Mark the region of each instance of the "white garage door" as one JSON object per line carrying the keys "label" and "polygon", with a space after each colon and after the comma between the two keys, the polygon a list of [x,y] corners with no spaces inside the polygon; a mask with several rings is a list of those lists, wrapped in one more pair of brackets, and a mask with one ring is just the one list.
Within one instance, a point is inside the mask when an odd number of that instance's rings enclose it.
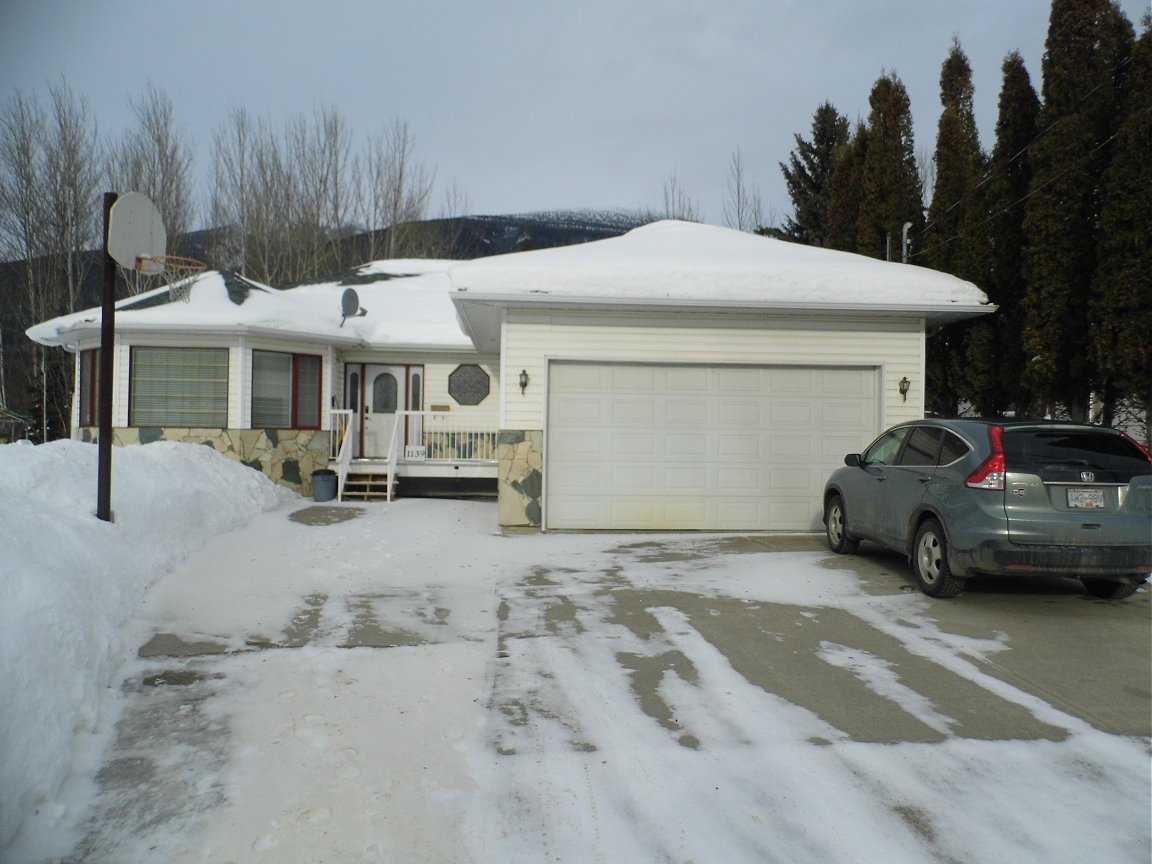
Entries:
{"label": "white garage door", "polygon": [[725,530],[817,530],[821,525],[820,500],[824,482],[846,453],[860,451],[878,432],[878,369],[865,368],[763,367],[552,363],[549,369],[545,527],[554,529]]}

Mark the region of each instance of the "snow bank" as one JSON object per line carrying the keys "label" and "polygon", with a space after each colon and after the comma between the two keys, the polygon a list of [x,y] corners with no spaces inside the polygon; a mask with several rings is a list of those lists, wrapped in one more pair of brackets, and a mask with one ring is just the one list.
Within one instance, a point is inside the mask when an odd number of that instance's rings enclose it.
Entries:
{"label": "snow bank", "polygon": [[203,446],[166,442],[114,450],[112,500],[113,524],[95,518],[97,446],[61,440],[45,445],[15,444],[0,446],[0,685],[4,693],[0,731],[0,849],[14,837],[27,815],[51,806],[73,760],[74,733],[96,727],[100,696],[131,646],[122,644],[118,631],[155,579],[202,547],[207,539],[247,522],[255,513],[274,508],[293,495],[258,473]]}

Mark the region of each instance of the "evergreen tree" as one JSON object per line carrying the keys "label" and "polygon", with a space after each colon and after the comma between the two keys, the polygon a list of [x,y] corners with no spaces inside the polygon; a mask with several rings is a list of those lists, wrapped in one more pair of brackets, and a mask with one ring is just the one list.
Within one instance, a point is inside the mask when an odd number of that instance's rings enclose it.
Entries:
{"label": "evergreen tree", "polygon": [[[954,42],[942,69],[940,84],[943,110],[939,121],[935,157],[935,184],[924,237],[924,262],[934,268],[982,285],[986,283],[988,253],[984,231],[985,219],[982,187],[985,158],[979,143],[973,107],[973,89],[970,64],[958,42]],[[963,324],[946,328],[928,339],[927,391],[933,411],[950,416],[957,412],[961,397],[968,390],[964,354],[965,333],[972,326]]]}
{"label": "evergreen tree", "polygon": [[869,97],[868,147],[862,174],[862,197],[857,234],[857,252],[874,257],[900,259],[900,246],[904,223],[912,223],[912,236],[918,236],[923,226],[923,195],[915,158],[911,106],[905,87],[895,73],[878,78]]}
{"label": "evergreen tree", "polygon": [[868,151],[869,139],[867,128],[863,123],[858,123],[847,144],[841,147],[829,180],[828,221],[827,247],[834,249],[855,252],[857,248],[857,239],[862,197],[863,170]]}
{"label": "evergreen tree", "polygon": [[786,239],[814,246],[828,246],[828,214],[832,175],[838,155],[849,139],[849,122],[839,114],[829,101],[818,106],[812,121],[812,139],[806,142],[799,134],[795,134],[796,148],[790,156],[787,164],[780,164],[794,208],[794,215],[786,220],[782,235]]}
{"label": "evergreen tree", "polygon": [[1024,335],[1025,348],[1031,358],[1025,380],[1047,406],[1060,405],[1075,419],[1086,419],[1093,378],[1090,328],[1085,328],[1098,258],[1102,177],[1112,154],[1120,109],[1119,97],[1134,41],[1133,29],[1111,0],[1054,0],[1043,62],[1043,107],[1040,120],[1042,135],[1031,151],[1035,172],[1025,219],[1027,242],[1025,262],[1027,324]]}
{"label": "evergreen tree", "polygon": [[[1093,286],[1093,358],[1101,375],[1103,392],[1130,398],[1146,411],[1152,408],[1152,237],[1148,231],[1152,221],[1152,39],[1152,28],[1146,27],[1133,52],[1115,155],[1104,177],[1101,223],[1100,260]],[[1106,413],[1111,407],[1112,399],[1104,398]],[[1113,418],[1107,412],[1102,421],[1110,424]]]}
{"label": "evergreen tree", "polygon": [[1023,412],[1032,399],[1023,381],[1026,356],[1020,336],[1024,326],[1023,293],[1024,204],[1033,175],[1028,148],[1036,137],[1040,103],[1021,55],[1012,51],[1002,64],[1003,81],[999,99],[995,144],[989,164],[986,196],[989,223],[989,273],[981,286],[999,309],[994,315],[980,319],[971,327],[966,348],[968,391],[978,413],[988,416],[1002,413],[1013,407]]}

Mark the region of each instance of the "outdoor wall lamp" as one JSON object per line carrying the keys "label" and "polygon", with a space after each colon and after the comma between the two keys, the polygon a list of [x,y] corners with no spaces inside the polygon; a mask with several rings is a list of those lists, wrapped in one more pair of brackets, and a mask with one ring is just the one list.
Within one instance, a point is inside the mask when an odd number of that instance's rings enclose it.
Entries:
{"label": "outdoor wall lamp", "polygon": [[909,391],[911,383],[907,377],[902,377],[898,384],[898,390],[905,402],[907,399],[907,395]]}
{"label": "outdoor wall lamp", "polygon": [[526,370],[522,370],[519,375],[519,384],[522,395],[523,395],[529,382],[529,376]]}

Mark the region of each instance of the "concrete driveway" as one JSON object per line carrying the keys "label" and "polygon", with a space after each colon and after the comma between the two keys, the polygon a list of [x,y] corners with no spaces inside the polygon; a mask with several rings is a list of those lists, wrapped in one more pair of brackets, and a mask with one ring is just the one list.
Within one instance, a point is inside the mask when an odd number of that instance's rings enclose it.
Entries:
{"label": "concrete driveway", "polygon": [[[677,861],[1083,861],[1146,862],[1149,852],[1147,758],[1152,729],[1152,611],[1148,589],[1121,603],[1088,598],[1071,581],[973,581],[959,598],[936,602],[917,593],[902,558],[865,546],[858,556],[833,556],[819,537],[763,535],[495,535],[490,504],[402,501],[388,508],[312,507],[268,516],[158,584],[135,626],[138,656],[125,665],[118,721],[92,780],[97,790],[69,861]],[[996,796],[1013,793],[1022,772],[1021,790],[1053,786],[1052,800],[1019,800],[1009,817]],[[1081,783],[1114,784],[1118,800],[1092,800]],[[1080,827],[1110,819],[1126,826],[1103,839]],[[972,833],[969,818],[1005,826]],[[968,771],[976,789],[952,785]]]}

